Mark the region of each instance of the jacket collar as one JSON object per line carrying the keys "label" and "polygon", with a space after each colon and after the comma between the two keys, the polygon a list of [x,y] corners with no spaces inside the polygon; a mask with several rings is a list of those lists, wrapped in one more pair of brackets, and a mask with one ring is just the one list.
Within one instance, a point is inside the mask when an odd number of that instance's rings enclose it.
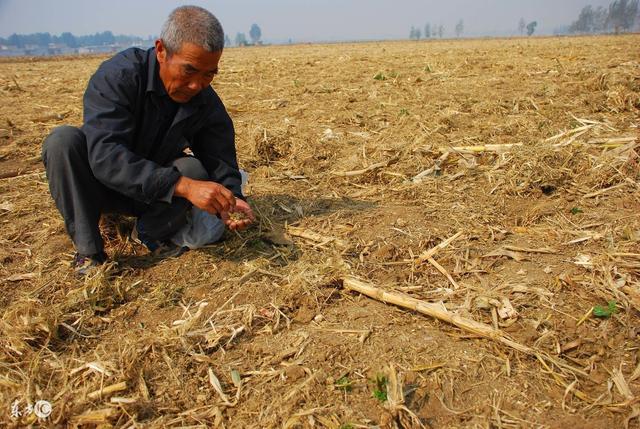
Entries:
{"label": "jacket collar", "polygon": [[159,66],[156,55],[156,48],[151,48],[147,51],[148,55],[148,68],[147,85],[146,92],[154,92],[161,96],[167,95],[165,88],[161,81],[159,74]]}

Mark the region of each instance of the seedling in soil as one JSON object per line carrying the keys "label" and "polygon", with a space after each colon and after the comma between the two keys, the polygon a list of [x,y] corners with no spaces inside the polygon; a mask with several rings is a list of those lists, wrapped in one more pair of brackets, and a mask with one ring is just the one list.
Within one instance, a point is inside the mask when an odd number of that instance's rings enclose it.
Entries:
{"label": "seedling in soil", "polygon": [[381,402],[387,401],[387,397],[386,386],[388,381],[386,377],[382,375],[376,375],[375,384],[375,388],[373,392],[373,396]]}
{"label": "seedling in soil", "polygon": [[373,76],[374,80],[379,80],[381,81],[386,80],[386,76],[381,72],[378,72],[374,77]]}
{"label": "seedling in soil", "polygon": [[599,305],[595,306],[592,311],[593,315],[600,318],[608,318],[617,311],[616,301],[612,300],[613,301],[609,301],[606,307]]}
{"label": "seedling in soil", "polygon": [[574,215],[581,213],[583,213],[583,210],[581,208],[577,207],[573,207],[570,212]]}
{"label": "seedling in soil", "polygon": [[347,376],[343,376],[336,381],[335,384],[336,387],[345,391],[345,392],[349,392],[352,390],[352,386],[353,382],[349,380]]}

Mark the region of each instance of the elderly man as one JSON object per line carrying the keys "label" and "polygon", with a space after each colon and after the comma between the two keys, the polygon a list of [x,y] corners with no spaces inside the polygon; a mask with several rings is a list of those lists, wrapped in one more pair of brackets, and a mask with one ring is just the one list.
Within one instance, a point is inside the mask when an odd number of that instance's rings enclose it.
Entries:
{"label": "elderly man", "polygon": [[[64,220],[66,229],[77,249],[73,267],[82,276],[107,260],[98,224],[102,213],[121,213],[137,216],[135,234],[151,251],[165,255],[178,255],[184,249],[171,238],[186,225],[192,206],[217,216],[232,230],[243,229],[254,221],[254,214],[242,195],[240,171],[237,164],[233,124],[220,99],[210,85],[216,73],[224,44],[224,32],[217,18],[204,8],[183,5],[170,14],[154,47],[148,50],[128,49],[105,61],[91,78],[84,96],[84,120],[81,128],[65,126],[53,130],[43,143],[43,157],[52,196]],[[235,212],[243,216],[229,216]]]}

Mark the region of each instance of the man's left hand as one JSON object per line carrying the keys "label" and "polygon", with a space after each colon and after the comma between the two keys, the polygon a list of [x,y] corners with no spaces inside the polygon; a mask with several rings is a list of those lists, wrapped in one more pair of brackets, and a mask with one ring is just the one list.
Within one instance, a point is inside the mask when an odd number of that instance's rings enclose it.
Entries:
{"label": "man's left hand", "polygon": [[236,204],[234,210],[221,213],[221,217],[226,226],[231,230],[243,230],[255,221],[255,216],[250,206],[246,201],[236,198]]}

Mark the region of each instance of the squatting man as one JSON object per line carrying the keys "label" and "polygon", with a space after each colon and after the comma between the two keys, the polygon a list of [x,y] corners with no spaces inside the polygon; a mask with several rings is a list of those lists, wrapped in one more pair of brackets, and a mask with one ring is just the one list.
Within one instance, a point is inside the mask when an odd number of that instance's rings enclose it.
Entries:
{"label": "squatting man", "polygon": [[101,64],[89,81],[83,100],[83,124],[80,128],[65,126],[54,129],[44,142],[42,152],[51,194],[64,220],[66,230],[75,245],[74,269],[80,275],[86,274],[107,260],[98,223],[102,214],[115,212],[137,217],[133,235],[151,251],[162,256],[176,256],[189,247],[197,247],[218,240],[224,229],[238,230],[248,227],[256,218],[241,191],[242,176],[237,163],[233,124],[222,102],[210,85],[217,72],[224,45],[224,32],[217,18],[204,8],[183,5],[170,14],[154,47],[147,50],[133,48],[123,51]]}

